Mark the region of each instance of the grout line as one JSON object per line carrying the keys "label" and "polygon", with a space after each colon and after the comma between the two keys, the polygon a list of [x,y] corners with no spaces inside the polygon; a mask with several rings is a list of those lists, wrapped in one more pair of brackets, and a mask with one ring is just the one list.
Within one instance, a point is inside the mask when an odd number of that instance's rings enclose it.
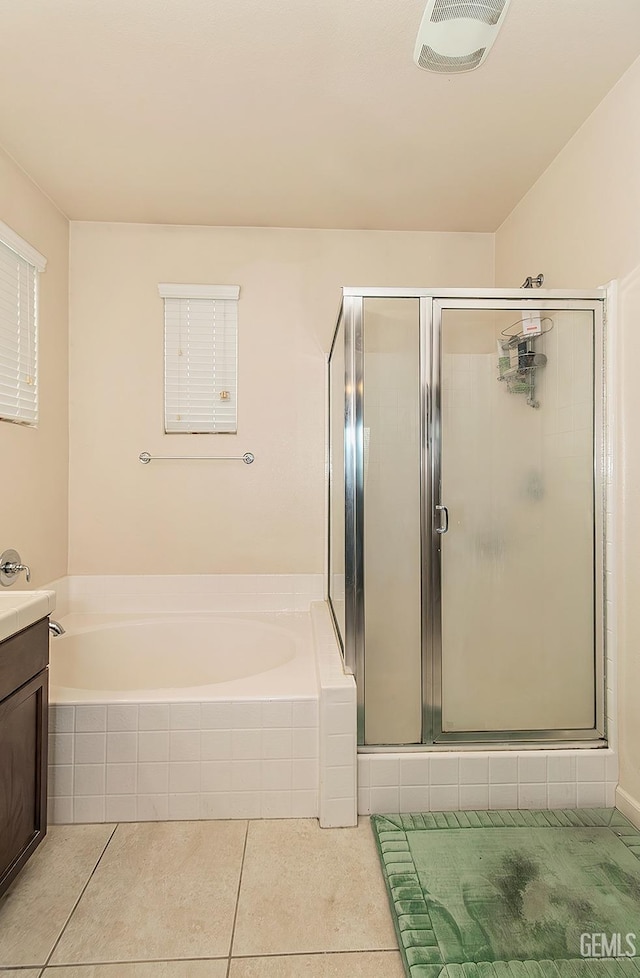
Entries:
{"label": "grout line", "polygon": [[44,971],[44,966],[40,965],[26,965],[0,965],[0,977],[4,974],[8,974],[12,975],[16,973],[24,972],[25,974],[30,971],[38,971],[36,978],[42,978]]}
{"label": "grout line", "polygon": [[88,878],[72,908],[44,964],[44,968],[48,967],[50,961],[66,929],[74,914],[76,909],[108,848],[118,828],[118,824],[116,824],[113,829],[103,849]]}
{"label": "grout line", "polygon": [[[81,968],[92,968],[109,966],[147,964],[224,961],[246,961],[285,957],[316,957],[325,959],[329,955],[350,955],[373,954],[389,955],[400,953],[397,948],[334,949],[323,951],[311,950],[290,952],[286,951],[267,952],[260,954],[239,955],[231,959],[229,956],[199,957],[179,957],[147,958],[83,962],[47,964],[46,969],[52,971],[58,969]],[[44,971],[44,966],[20,965],[18,966],[0,966],[0,977],[5,972],[36,970],[42,967],[42,971],[38,978],[42,978]]]}
{"label": "grout line", "polygon": [[392,948],[388,947],[384,948],[334,949],[319,951],[297,951],[293,952],[287,951],[266,952],[261,954],[257,954],[239,955],[233,958],[234,961],[241,961],[260,960],[268,958],[293,957],[316,957],[325,959],[330,955],[392,954],[400,954],[398,946]]}
{"label": "grout line", "polygon": [[232,926],[232,931],[229,949],[226,973],[226,978],[229,978],[232,957],[239,903],[244,866],[248,838],[248,834],[251,820],[247,821],[239,878],[237,891],[236,902]]}
{"label": "grout line", "polygon": [[[46,970],[62,969],[91,968],[123,965],[152,964],[169,963],[223,961],[227,961],[227,956],[215,956],[213,957],[184,957],[174,958],[170,957],[154,958],[138,958],[96,961],[75,962],[71,964],[67,963],[54,963],[46,966]],[[24,969],[29,970],[29,966],[17,966]],[[0,967],[0,976],[2,976],[3,969]]]}

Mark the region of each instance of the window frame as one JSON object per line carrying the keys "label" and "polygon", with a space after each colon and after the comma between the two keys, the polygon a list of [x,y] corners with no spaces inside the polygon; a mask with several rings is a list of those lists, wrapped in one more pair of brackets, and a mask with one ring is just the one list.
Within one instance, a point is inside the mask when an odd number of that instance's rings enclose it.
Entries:
{"label": "window frame", "polygon": [[[237,351],[239,286],[160,283],[157,287],[164,304],[164,434],[236,434],[238,423],[237,399],[238,379],[238,358]],[[179,359],[182,343],[186,343],[186,366]],[[183,315],[186,319],[186,337],[177,337],[182,327]],[[231,402],[225,407],[217,409],[217,399]],[[216,334],[216,317],[221,318]],[[205,306],[206,301],[212,303],[209,311]],[[210,339],[206,332],[211,328]]]}
{"label": "window frame", "polygon": [[[47,259],[9,226],[0,221],[0,269],[7,274],[0,284],[0,292],[6,300],[6,307],[0,310],[0,387],[5,388],[5,392],[0,391],[0,421],[36,428],[39,422],[38,341],[39,297],[39,276],[46,269]],[[13,255],[19,264],[14,266]],[[26,303],[26,316],[22,311]]]}

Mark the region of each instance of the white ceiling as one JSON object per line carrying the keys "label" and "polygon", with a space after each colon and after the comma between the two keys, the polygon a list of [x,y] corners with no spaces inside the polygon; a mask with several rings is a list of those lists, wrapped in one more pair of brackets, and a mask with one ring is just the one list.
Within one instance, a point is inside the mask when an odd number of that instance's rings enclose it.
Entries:
{"label": "white ceiling", "polygon": [[4,0],[0,30],[0,143],[71,219],[218,225],[493,231],[640,52],[640,0],[513,0],[503,28],[484,67],[459,76],[439,76],[417,69],[411,56],[426,0]]}

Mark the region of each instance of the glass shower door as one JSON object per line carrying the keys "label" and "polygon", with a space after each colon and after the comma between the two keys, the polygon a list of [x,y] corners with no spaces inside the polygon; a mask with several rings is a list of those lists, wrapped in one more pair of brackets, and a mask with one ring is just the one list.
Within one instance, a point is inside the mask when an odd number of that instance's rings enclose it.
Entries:
{"label": "glass shower door", "polygon": [[433,468],[435,621],[434,652],[435,740],[582,739],[597,728],[596,660],[598,651],[595,521],[597,512],[594,473],[596,438],[594,375],[596,312],[591,308],[499,300],[488,302],[434,302],[434,419],[440,451]]}

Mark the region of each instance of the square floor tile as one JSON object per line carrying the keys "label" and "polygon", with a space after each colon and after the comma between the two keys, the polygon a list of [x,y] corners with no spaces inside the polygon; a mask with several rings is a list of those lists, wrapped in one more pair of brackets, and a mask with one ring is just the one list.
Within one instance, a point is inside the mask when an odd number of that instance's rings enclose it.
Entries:
{"label": "square floor tile", "polygon": [[114,830],[114,825],[94,825],[50,826],[47,836],[12,885],[0,900],[0,967],[44,964]]}
{"label": "square floor tile", "polygon": [[233,949],[233,956],[278,954],[329,951],[393,949],[397,946],[371,829],[368,820],[353,828],[321,829],[315,820],[291,820],[282,821],[254,821],[249,827]]}
{"label": "square floor tile", "polygon": [[205,821],[189,823],[132,823],[118,826],[111,843],[81,900],[52,958],[52,964],[65,964],[181,958],[211,958],[228,955],[246,831],[245,822]]}

